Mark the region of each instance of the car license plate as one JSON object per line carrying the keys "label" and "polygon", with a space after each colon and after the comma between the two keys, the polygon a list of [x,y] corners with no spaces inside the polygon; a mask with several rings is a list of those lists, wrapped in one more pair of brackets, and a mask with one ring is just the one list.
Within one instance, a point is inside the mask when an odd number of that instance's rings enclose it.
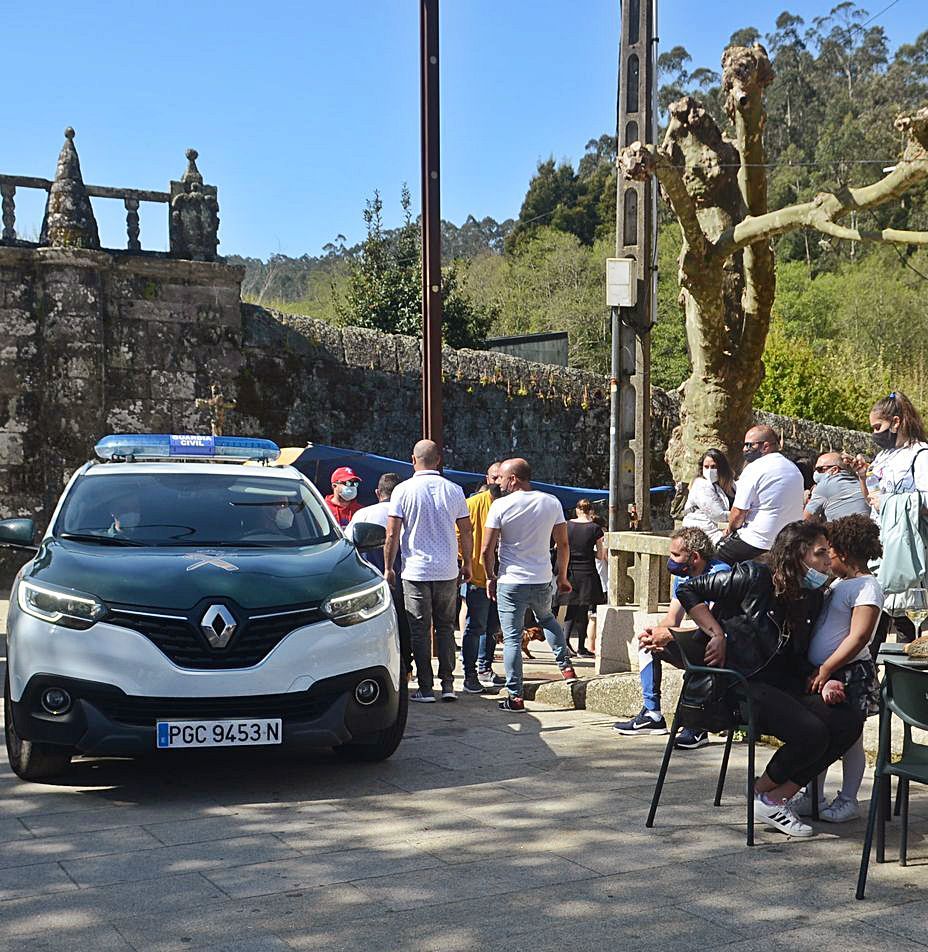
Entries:
{"label": "car license plate", "polygon": [[157,748],[223,747],[277,744],[282,743],[282,719],[230,719],[199,721],[157,721],[156,744]]}

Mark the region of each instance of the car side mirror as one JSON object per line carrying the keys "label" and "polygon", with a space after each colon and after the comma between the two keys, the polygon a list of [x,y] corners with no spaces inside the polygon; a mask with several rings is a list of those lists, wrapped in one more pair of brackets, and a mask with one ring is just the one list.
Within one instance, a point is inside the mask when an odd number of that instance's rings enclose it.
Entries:
{"label": "car side mirror", "polygon": [[376,524],[363,522],[354,525],[352,528],[352,534],[354,543],[359,551],[365,551],[384,547],[386,540],[386,531],[384,527]]}
{"label": "car side mirror", "polygon": [[26,518],[14,518],[0,521],[0,547],[9,547],[28,550],[33,552],[38,551],[38,547],[33,542],[36,531],[34,520]]}

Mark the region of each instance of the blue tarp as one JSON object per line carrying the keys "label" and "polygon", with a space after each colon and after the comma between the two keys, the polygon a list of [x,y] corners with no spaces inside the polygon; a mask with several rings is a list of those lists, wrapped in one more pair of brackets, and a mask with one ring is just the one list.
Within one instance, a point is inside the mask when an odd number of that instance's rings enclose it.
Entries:
{"label": "blue tarp", "polygon": [[[363,505],[375,503],[374,489],[381,474],[388,472],[394,472],[403,479],[409,478],[414,471],[411,463],[359,451],[319,444],[309,444],[292,464],[297,469],[309,478],[324,495],[331,493],[331,473],[340,466],[350,466],[362,480],[358,498]],[[533,487],[556,496],[565,508],[573,508],[579,499],[586,498],[592,501],[608,500],[608,490],[555,485],[533,480]],[[485,473],[462,471],[445,468],[442,472],[445,477],[461,486],[467,494],[484,482]],[[670,487],[659,487],[656,491],[667,491]]]}

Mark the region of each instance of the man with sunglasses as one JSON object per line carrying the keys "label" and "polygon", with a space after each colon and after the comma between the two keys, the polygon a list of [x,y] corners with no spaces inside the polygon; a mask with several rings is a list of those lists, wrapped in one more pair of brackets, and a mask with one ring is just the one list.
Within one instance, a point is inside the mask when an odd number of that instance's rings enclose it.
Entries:
{"label": "man with sunglasses", "polygon": [[820,455],[813,472],[814,487],[804,512],[804,519],[809,520],[830,522],[838,518],[854,514],[870,515],[870,505],[862,490],[859,478],[839,452],[829,452]]}
{"label": "man with sunglasses", "polygon": [[362,480],[350,467],[344,466],[336,469],[332,474],[332,494],[325,497],[325,502],[341,528],[345,528],[349,523],[356,512],[362,508],[356,497]]}
{"label": "man with sunglasses", "polygon": [[779,435],[769,426],[755,426],[747,431],[743,446],[743,458],[746,464],[738,480],[735,498],[724,539],[717,549],[716,557],[731,566],[753,559],[769,550],[776,536],[785,525],[803,519],[804,497],[804,482],[801,472],[794,463],[781,454]]}

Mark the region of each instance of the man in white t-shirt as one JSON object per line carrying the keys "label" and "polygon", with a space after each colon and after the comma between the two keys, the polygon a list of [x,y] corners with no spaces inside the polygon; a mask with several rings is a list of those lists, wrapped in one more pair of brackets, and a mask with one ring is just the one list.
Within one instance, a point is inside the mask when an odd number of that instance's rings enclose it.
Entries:
{"label": "man in white t-shirt", "polygon": [[718,559],[732,566],[740,562],[750,560],[769,550],[781,529],[789,523],[803,519],[804,501],[804,482],[800,469],[780,452],[780,440],[775,431],[767,426],[754,426],[746,432],[742,455],[746,464],[738,480],[734,503],[730,512],[728,530],[716,553]]}
{"label": "man in white t-shirt", "polygon": [[[553,495],[532,490],[530,466],[523,458],[505,460],[500,466],[499,485],[503,495],[492,503],[487,514],[481,551],[481,561],[486,572],[488,597],[496,601],[504,639],[504,661],[508,697],[498,705],[503,711],[524,712],[521,641],[526,611],[531,610],[542,629],[564,678],[569,682],[578,680],[570,664],[564,634],[552,611],[553,593],[550,543],[553,535],[557,551],[557,591],[564,594],[572,591],[567,576],[569,552],[566,522],[560,502]],[[497,543],[499,551],[499,572],[495,571]]]}
{"label": "man in white t-shirt", "polygon": [[472,552],[472,528],[463,489],[440,475],[441,453],[436,443],[423,439],[414,446],[412,457],[414,472],[412,478],[399,484],[392,493],[388,513],[386,543],[384,547],[385,578],[392,587],[395,583],[394,560],[400,548],[402,557],[402,588],[410,629],[419,689],[410,695],[410,701],[434,702],[431,650],[431,632],[434,627],[442,701],[454,701],[455,627],[459,578],[457,529],[460,534],[462,566],[459,577],[466,582],[471,578]]}

